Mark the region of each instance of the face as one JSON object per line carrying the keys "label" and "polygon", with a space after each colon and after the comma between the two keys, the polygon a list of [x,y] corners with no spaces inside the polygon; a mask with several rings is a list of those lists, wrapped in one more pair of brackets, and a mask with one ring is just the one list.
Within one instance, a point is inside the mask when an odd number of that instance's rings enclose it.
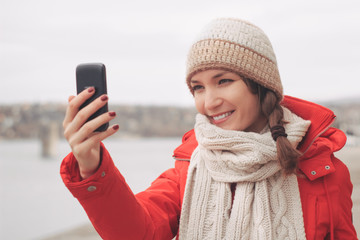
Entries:
{"label": "face", "polygon": [[198,111],[200,113],[207,116],[211,123],[221,128],[228,130],[233,130],[253,132],[259,132],[266,126],[266,118],[261,114],[260,107],[260,103],[258,95],[251,92],[246,84],[240,76],[234,73],[222,70],[206,70],[196,74],[191,78],[190,83],[194,93],[195,104]]}

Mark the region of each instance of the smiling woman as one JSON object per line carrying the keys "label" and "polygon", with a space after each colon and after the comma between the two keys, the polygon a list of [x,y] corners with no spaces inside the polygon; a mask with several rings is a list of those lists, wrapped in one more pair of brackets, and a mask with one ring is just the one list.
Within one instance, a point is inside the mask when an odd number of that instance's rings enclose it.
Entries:
{"label": "smiling woman", "polygon": [[188,56],[186,81],[194,98],[198,113],[194,129],[184,135],[182,144],[174,150],[175,166],[161,174],[147,190],[134,195],[102,142],[121,128],[114,126],[101,133],[91,133],[102,124],[115,118],[115,114],[106,113],[88,122],[84,121],[109,99],[98,99],[79,111],[79,106],[94,94],[86,89],[77,96],[70,97],[64,124],[64,133],[73,151],[64,160],[61,167],[61,173],[64,183],[85,209],[93,225],[103,239],[171,239],[176,236],[181,239],[357,239],[352,220],[352,185],[347,167],[333,153],[340,150],[346,142],[346,135],[341,131],[331,127],[335,116],[330,110],[310,102],[284,95],[274,51],[268,38],[260,28],[244,20],[227,18],[214,20],[206,26],[190,49]]}

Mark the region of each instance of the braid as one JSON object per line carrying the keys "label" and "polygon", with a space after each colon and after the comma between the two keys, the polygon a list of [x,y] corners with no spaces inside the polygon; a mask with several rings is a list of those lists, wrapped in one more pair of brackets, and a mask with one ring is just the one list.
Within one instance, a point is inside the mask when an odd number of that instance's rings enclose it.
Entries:
{"label": "braid", "polygon": [[[253,94],[258,94],[261,105],[261,110],[264,115],[268,120],[268,124],[270,129],[274,127],[277,128],[282,128],[285,123],[283,119],[283,110],[275,93],[272,91],[258,84],[252,80],[247,78],[243,78],[248,87]],[[289,141],[286,136],[286,134],[280,134],[282,135],[276,136],[277,156],[281,167],[284,173],[287,174],[296,173],[298,165],[298,159],[302,154],[294,148]]]}
{"label": "braid", "polygon": [[[294,148],[291,144],[287,138],[285,133],[285,136],[281,135],[277,137],[276,141],[277,151],[277,156],[280,164],[285,174],[297,173],[296,172],[298,165],[298,159],[302,154]],[[267,91],[264,98],[262,102],[262,111],[267,118],[268,118],[268,122],[270,129],[275,126],[283,126],[284,123],[283,118],[283,110],[278,101],[274,92],[270,91]]]}

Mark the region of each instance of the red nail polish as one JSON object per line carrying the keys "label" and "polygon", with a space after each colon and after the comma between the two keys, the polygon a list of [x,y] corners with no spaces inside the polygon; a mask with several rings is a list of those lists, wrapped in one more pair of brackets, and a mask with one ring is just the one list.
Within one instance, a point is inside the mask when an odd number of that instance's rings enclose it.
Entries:
{"label": "red nail polish", "polygon": [[119,129],[119,125],[114,125],[112,128],[115,130]]}
{"label": "red nail polish", "polygon": [[89,87],[88,90],[89,93],[93,92],[95,90],[94,87]]}
{"label": "red nail polish", "polygon": [[102,101],[104,101],[108,100],[108,96],[107,95],[103,95],[101,98]]}
{"label": "red nail polish", "polygon": [[115,112],[109,112],[109,116],[113,117],[117,115],[116,114]]}

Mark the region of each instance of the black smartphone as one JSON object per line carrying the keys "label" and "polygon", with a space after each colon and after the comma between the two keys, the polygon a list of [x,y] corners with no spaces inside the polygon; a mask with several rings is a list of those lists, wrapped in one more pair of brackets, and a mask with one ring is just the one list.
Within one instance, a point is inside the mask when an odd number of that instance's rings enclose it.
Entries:
{"label": "black smartphone", "polygon": [[[95,87],[95,93],[85,103],[81,105],[80,109],[84,107],[97,98],[103,94],[107,94],[106,73],[106,69],[104,64],[100,63],[85,63],[79,64],[76,68],[76,75],[77,95],[85,89],[91,87]],[[108,112],[108,104],[106,103],[105,105],[92,115],[91,115],[87,121],[89,121],[106,112]],[[107,130],[109,123],[106,123],[94,131],[101,132]]]}

